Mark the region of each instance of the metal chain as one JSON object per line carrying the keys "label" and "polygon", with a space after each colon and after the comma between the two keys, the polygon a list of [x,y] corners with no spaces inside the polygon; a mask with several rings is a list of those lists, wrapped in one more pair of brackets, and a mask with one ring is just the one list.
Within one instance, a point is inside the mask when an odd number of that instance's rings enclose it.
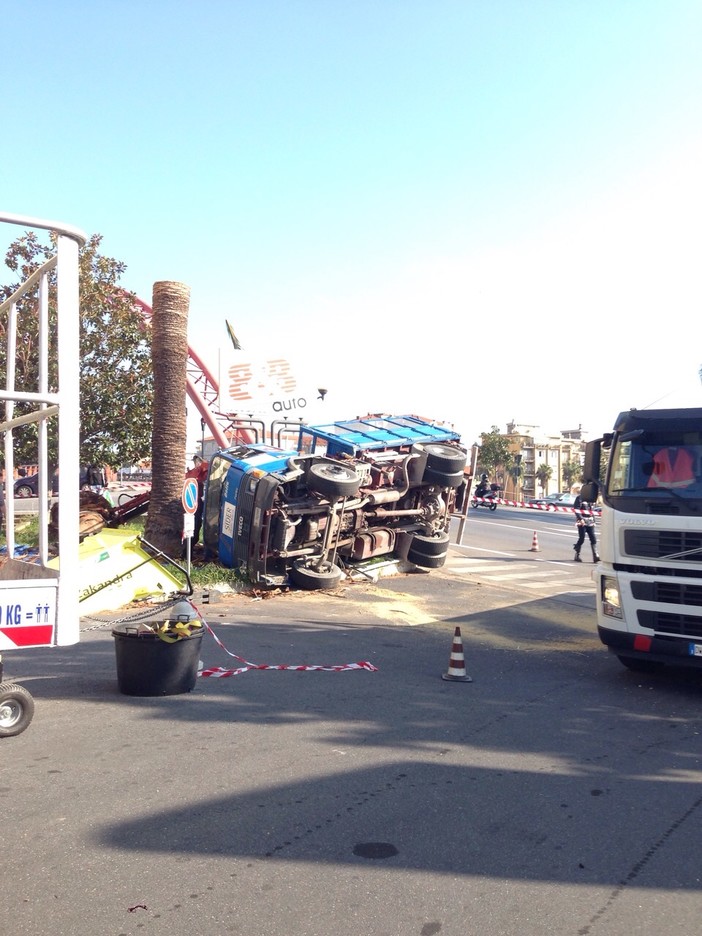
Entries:
{"label": "metal chain", "polygon": [[181,601],[186,596],[180,595],[165,600],[157,605],[147,609],[134,612],[118,618],[106,619],[90,615],[84,616],[88,620],[98,622],[91,626],[80,628],[80,633],[97,630],[107,626],[112,626],[127,622],[129,623],[151,618],[157,616],[162,609],[164,611]]}

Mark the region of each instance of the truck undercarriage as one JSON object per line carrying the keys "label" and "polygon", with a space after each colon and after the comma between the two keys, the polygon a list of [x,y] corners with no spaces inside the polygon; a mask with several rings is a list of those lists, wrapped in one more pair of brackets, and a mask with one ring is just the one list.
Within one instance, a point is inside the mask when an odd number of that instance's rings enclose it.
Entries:
{"label": "truck undercarriage", "polygon": [[342,568],[379,556],[395,555],[427,570],[444,565],[448,549],[450,515],[462,504],[465,493],[464,469],[467,455],[454,440],[439,443],[413,444],[386,450],[314,454],[282,453],[267,472],[257,466],[263,447],[238,447],[214,457],[206,494],[205,523],[205,548],[216,539],[207,518],[219,518],[218,540],[224,533],[225,545],[219,544],[219,560],[246,571],[250,579],[257,584],[277,585],[289,580],[303,588],[329,588],[342,579]]}

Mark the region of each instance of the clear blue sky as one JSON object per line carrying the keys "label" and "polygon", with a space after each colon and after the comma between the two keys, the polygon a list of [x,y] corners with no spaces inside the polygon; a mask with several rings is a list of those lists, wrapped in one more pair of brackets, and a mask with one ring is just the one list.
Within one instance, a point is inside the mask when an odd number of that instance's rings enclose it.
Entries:
{"label": "clear blue sky", "polygon": [[247,353],[292,352],[311,385],[328,387],[325,414],[336,419],[372,411],[412,411],[451,421],[468,437],[511,420],[555,430],[581,425],[593,435],[609,429],[620,408],[702,403],[700,330],[702,178],[702,4],[697,0],[226,0],[4,1],[1,209],[66,222],[103,236],[103,252],[128,264],[124,284],[148,302],[156,280],[176,279],[191,286],[190,343],[213,367],[229,346],[224,322],[230,319]]}

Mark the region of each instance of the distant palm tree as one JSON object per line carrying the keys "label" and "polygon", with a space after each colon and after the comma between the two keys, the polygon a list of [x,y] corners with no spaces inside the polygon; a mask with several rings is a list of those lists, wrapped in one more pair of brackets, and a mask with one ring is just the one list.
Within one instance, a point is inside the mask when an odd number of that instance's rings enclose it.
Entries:
{"label": "distant palm tree", "polygon": [[540,465],[535,474],[536,477],[540,485],[542,494],[543,494],[546,488],[547,484],[553,473],[552,467],[544,463]]}
{"label": "distant palm tree", "polygon": [[582,467],[579,461],[575,460],[567,460],[562,466],[562,473],[565,490],[570,490],[574,483],[582,480]]}
{"label": "distant palm tree", "polygon": [[144,536],[147,541],[173,558],[180,557],[182,550],[183,511],[182,496],[186,459],[186,371],[188,356],[187,332],[190,288],[182,283],[164,281],[154,283],[152,310],[152,348],[154,392],[152,446],[152,481],[150,501]]}

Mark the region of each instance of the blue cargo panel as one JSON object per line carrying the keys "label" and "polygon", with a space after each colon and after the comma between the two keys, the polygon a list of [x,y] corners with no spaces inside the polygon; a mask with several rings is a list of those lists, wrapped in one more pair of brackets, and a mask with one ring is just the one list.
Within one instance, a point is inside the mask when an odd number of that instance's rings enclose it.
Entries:
{"label": "blue cargo panel", "polygon": [[334,454],[342,452],[353,454],[361,451],[378,450],[431,442],[458,441],[461,436],[449,427],[434,422],[430,422],[415,416],[395,416],[379,415],[322,425],[301,427],[301,441],[303,436],[310,436],[314,442],[325,441],[328,454]]}

